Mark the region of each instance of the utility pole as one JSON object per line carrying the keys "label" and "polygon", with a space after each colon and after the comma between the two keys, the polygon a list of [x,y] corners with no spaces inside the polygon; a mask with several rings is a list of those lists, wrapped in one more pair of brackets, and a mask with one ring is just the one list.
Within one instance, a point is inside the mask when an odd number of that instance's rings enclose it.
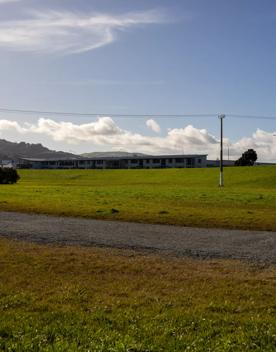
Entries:
{"label": "utility pole", "polygon": [[229,160],[229,148],[230,146],[228,142],[228,144],[228,162]]}
{"label": "utility pole", "polygon": [[218,117],[220,120],[220,175],[219,186],[222,187],[224,186],[224,182],[223,167],[223,120],[225,117],[225,115],[223,114],[219,114]]}

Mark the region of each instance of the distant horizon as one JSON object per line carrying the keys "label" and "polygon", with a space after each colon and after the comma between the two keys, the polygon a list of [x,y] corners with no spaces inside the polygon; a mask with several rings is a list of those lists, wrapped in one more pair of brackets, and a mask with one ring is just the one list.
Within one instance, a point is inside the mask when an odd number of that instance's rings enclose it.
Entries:
{"label": "distant horizon", "polygon": [[[70,153],[64,150],[60,150],[50,149],[45,146],[41,143],[31,143],[23,141],[13,142],[7,140],[2,138],[0,138],[0,140],[10,143],[18,143],[16,144],[24,143],[32,145],[40,145],[45,148],[47,148],[50,152],[65,153],[71,154],[73,156],[80,156],[89,158],[89,156],[85,156],[85,154],[96,154],[103,155],[103,157],[112,157],[114,156],[104,156],[104,154],[123,154],[131,156],[139,156],[143,157],[143,156],[147,157],[156,156],[177,156],[202,155],[206,155],[208,161],[219,161],[219,158],[208,158],[208,154],[203,152],[193,153],[176,153],[170,154],[166,153],[162,154],[149,154],[137,152],[132,152],[125,150],[113,150],[99,151],[85,152],[80,154]],[[233,162],[237,160],[241,155],[240,155],[236,158],[228,159],[228,157],[227,152],[224,152],[224,156],[223,160],[227,162]],[[270,161],[264,161],[258,158],[257,162],[255,163],[268,163],[275,164],[276,162]],[[30,159],[41,159],[39,158],[35,158],[31,157]],[[97,158],[97,156],[93,157],[92,155],[91,158]],[[115,155],[114,158],[118,157],[120,157]],[[28,157],[23,157],[23,159],[26,158],[30,158]],[[6,159],[9,160],[13,160],[11,159]],[[56,159],[60,159],[62,158],[58,158]]]}

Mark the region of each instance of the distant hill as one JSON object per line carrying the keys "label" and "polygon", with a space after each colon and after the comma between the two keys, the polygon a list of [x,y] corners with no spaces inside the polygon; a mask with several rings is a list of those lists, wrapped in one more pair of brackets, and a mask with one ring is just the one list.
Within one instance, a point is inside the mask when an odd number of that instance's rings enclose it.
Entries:
{"label": "distant hill", "polygon": [[77,158],[86,157],[90,158],[99,157],[126,157],[141,156],[145,156],[145,154],[139,153],[132,153],[119,151],[101,152],[97,152],[85,153],[81,155],[77,155],[61,151],[57,151],[51,150],[45,147],[41,144],[34,144],[22,142],[17,143],[11,142],[0,138],[0,160],[17,160],[21,158],[35,158],[40,159]]}
{"label": "distant hill", "polygon": [[133,153],[118,151],[113,151],[109,152],[98,152],[84,153],[80,155],[83,157],[91,158],[106,157],[129,157],[140,156],[144,156],[147,154],[139,153]]}
{"label": "distant hill", "polygon": [[49,149],[45,147],[41,144],[33,144],[22,142],[16,143],[7,141],[3,139],[0,139],[0,160],[17,160],[20,158],[36,158],[41,159],[46,158],[44,159],[67,158],[75,158],[79,156],[73,154],[60,151],[54,151]]}

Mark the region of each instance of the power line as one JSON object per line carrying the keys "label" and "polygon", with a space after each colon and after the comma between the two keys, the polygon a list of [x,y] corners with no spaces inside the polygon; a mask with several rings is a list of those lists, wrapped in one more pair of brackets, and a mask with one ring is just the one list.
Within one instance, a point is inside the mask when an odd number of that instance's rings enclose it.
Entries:
{"label": "power line", "polygon": [[276,120],[276,117],[272,116],[268,116],[260,115],[259,116],[255,115],[246,115],[230,114],[226,114],[227,117],[237,118],[254,119],[272,120]]}
{"label": "power line", "polygon": [[[0,112],[5,113],[33,114],[38,114],[66,116],[101,117],[106,116],[120,118],[151,118],[149,117],[156,118],[194,118],[213,117],[217,117],[219,113],[189,114],[186,113],[182,114],[133,114],[95,113],[90,112],[88,113],[81,112],[47,111],[40,110],[26,109],[6,108],[0,107]],[[235,118],[271,120],[276,120],[276,116],[254,115],[250,115],[234,114],[230,113],[228,114],[224,114],[228,117]]]}
{"label": "power line", "polygon": [[9,113],[35,114],[55,115],[66,116],[89,116],[96,117],[105,116],[121,118],[128,118],[132,117],[139,118],[146,118],[150,117],[161,118],[166,118],[170,117],[174,118],[203,117],[213,117],[218,115],[216,114],[124,114],[102,113],[92,113],[72,112],[50,111],[32,110],[14,109],[4,108],[0,107],[0,112]]}

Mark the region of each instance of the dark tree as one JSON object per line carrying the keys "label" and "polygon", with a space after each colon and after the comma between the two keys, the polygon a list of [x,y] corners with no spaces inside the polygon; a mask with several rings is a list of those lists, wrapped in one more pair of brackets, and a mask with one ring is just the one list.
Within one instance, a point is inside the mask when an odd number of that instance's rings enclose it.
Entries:
{"label": "dark tree", "polygon": [[257,155],[256,151],[252,149],[248,149],[247,151],[243,153],[241,157],[237,160],[235,161],[235,165],[238,166],[253,166],[255,162],[257,159]]}
{"label": "dark tree", "polygon": [[0,168],[0,184],[12,184],[17,182],[20,178],[20,177],[18,174],[16,169],[10,168]]}

